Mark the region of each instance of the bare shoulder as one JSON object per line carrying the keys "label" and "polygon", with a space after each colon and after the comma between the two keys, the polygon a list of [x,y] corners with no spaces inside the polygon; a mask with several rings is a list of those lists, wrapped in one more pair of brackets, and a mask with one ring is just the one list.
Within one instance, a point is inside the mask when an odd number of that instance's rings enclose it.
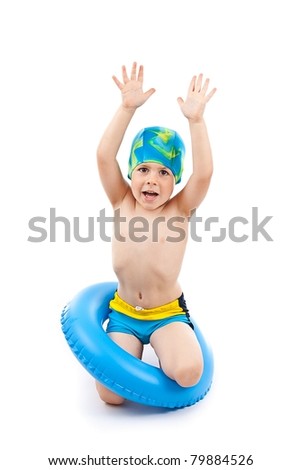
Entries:
{"label": "bare shoulder", "polygon": [[113,209],[116,210],[120,210],[124,213],[130,213],[133,211],[135,204],[135,199],[132,192],[131,187],[130,185],[127,185],[125,192],[123,195],[123,197],[118,200],[114,205],[113,203]]}
{"label": "bare shoulder", "polygon": [[206,196],[209,188],[211,179],[211,175],[208,177],[203,177],[199,178],[192,174],[187,183],[181,191],[175,195],[171,201],[173,205],[174,210],[185,216],[189,217],[192,211],[198,208]]}
{"label": "bare shoulder", "polygon": [[183,204],[182,205],[183,197],[183,188],[180,192],[171,198],[167,203],[164,209],[165,213],[171,216],[177,217],[189,217],[191,211]]}

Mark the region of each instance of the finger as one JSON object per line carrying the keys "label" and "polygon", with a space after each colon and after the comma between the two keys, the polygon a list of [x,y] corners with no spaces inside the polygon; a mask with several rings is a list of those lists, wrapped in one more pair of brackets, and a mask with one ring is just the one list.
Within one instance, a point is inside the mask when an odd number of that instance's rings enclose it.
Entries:
{"label": "finger", "polygon": [[202,90],[201,88],[200,91],[201,91],[206,95],[208,89],[209,83],[209,79],[206,79]]}
{"label": "finger", "polygon": [[115,83],[118,87],[120,89],[122,89],[123,85],[116,76],[113,75],[112,78]]}
{"label": "finger", "polygon": [[178,103],[180,107],[184,104],[184,101],[182,97],[178,97],[177,100]]}
{"label": "finger", "polygon": [[196,87],[196,89],[198,92],[201,91],[203,78],[203,74],[199,74],[197,78]]}
{"label": "finger", "polygon": [[155,93],[156,90],[153,88],[149,89],[146,93],[145,91],[144,95],[147,101],[148,98],[149,99],[150,96]]}
{"label": "finger", "polygon": [[144,68],[142,64],[139,68],[138,75],[138,81],[143,82]]}
{"label": "finger", "polygon": [[189,93],[194,91],[195,89],[196,76],[193,76],[190,83],[188,91],[189,91]]}
{"label": "finger", "polygon": [[131,80],[134,80],[135,82],[136,78],[137,62],[133,62],[131,73]]}
{"label": "finger", "polygon": [[207,102],[210,100],[217,90],[217,88],[213,88],[209,94],[208,94],[206,98]]}
{"label": "finger", "polygon": [[129,78],[127,74],[126,68],[123,64],[122,69],[122,75],[124,83],[127,83],[129,80]]}

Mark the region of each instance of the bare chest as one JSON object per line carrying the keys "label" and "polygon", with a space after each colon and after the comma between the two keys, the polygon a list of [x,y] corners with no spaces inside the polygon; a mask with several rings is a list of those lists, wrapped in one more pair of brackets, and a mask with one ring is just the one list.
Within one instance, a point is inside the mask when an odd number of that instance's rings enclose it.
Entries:
{"label": "bare chest", "polygon": [[155,217],[147,217],[144,215],[133,214],[119,211],[120,212],[114,216],[114,225],[113,238],[116,243],[137,244],[147,245],[148,246],[152,244],[168,245],[179,244],[186,244],[188,225],[187,217],[174,216],[166,214],[162,214]]}

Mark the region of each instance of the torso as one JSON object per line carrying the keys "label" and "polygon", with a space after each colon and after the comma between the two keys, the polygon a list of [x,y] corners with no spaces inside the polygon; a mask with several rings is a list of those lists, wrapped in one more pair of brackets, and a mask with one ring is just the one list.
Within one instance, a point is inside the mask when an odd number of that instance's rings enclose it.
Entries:
{"label": "torso", "polygon": [[[182,292],[178,279],[187,242],[188,219],[175,211],[172,201],[155,211],[146,211],[136,204],[133,195],[129,192],[118,209],[121,222],[115,216],[115,233],[112,237],[112,247],[113,267],[118,279],[118,292],[121,298],[131,305],[146,308],[151,308],[163,305],[179,297]],[[122,217],[126,218],[126,222],[122,221]],[[138,218],[133,220],[134,216]]]}

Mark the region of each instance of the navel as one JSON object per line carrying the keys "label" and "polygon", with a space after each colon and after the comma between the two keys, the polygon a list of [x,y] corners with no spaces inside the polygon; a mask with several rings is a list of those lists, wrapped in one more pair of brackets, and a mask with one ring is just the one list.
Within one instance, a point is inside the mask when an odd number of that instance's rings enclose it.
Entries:
{"label": "navel", "polygon": [[142,298],[142,294],[143,293],[139,292],[139,297],[140,301]]}

